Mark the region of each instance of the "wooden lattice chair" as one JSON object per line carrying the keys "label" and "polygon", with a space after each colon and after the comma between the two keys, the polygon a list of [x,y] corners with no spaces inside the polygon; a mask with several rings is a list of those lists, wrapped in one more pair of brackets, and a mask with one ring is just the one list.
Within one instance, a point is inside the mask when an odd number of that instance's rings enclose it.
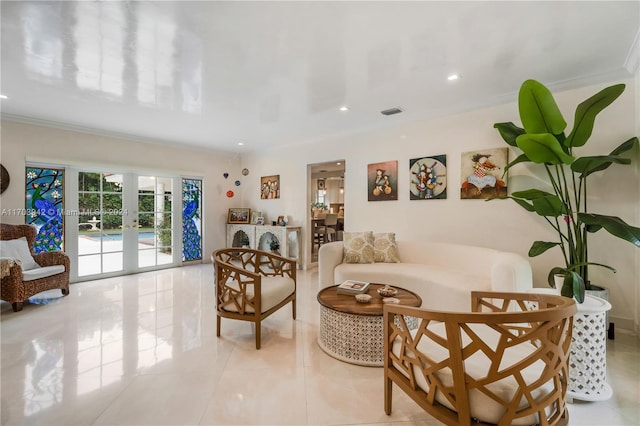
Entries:
{"label": "wooden lattice chair", "polygon": [[296,317],[296,261],[271,252],[245,248],[226,248],[215,251],[211,257],[214,265],[216,290],[217,334],[219,338],[221,327],[221,318],[235,319],[254,322],[255,326],[256,349],[260,349],[261,339],[261,321],[291,301],[294,321]]}
{"label": "wooden lattice chair", "polygon": [[[388,304],[384,305],[384,386],[385,412],[390,415],[392,407],[392,384],[394,383],[426,411],[443,423],[450,425],[490,424],[507,425],[560,425],[569,423],[566,405],[566,394],[569,378],[568,365],[573,316],[577,309],[572,299],[550,294],[481,292],[472,292],[472,312],[445,312]],[[418,329],[408,330],[406,316],[419,318]]]}
{"label": "wooden lattice chair", "polygon": [[63,295],[69,295],[69,281],[70,261],[68,256],[63,251],[47,252],[33,255],[33,248],[36,236],[36,228],[30,225],[20,225],[0,224],[0,239],[4,241],[18,240],[24,237],[28,246],[21,250],[23,259],[19,260],[8,256],[8,249],[0,253],[2,257],[2,272],[0,298],[12,304],[13,311],[20,311],[23,307],[23,302],[32,296],[43,291],[53,289],[60,289]]}

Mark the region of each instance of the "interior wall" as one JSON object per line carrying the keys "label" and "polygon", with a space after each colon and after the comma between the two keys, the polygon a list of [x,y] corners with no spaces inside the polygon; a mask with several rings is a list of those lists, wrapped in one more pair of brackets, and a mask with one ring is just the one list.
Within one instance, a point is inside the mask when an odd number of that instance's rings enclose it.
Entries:
{"label": "interior wall", "polygon": [[[304,226],[305,248],[309,237],[309,189],[306,178],[308,164],[330,161],[339,158],[346,160],[345,183],[345,217],[346,231],[394,231],[400,240],[417,238],[429,241],[444,241],[490,247],[515,252],[525,256],[534,240],[555,241],[555,235],[544,220],[524,210],[511,200],[461,200],[459,194],[460,182],[460,157],[462,152],[506,146],[492,125],[496,122],[509,121],[520,123],[515,102],[437,119],[392,125],[382,130],[370,131],[352,135],[327,138],[317,144],[318,149],[311,149],[308,145],[243,155],[242,166],[248,167],[255,178],[249,180],[243,194],[243,205],[260,210],[271,218],[283,214],[289,215],[290,223]],[[633,329],[638,320],[639,301],[636,295],[640,268],[638,249],[601,231],[590,238],[591,260],[617,267],[617,274],[601,268],[590,269],[592,281],[610,288],[613,307],[611,315],[618,328]],[[603,173],[590,177],[590,211],[618,216],[630,223],[640,227],[639,215],[640,195],[638,191],[639,171],[637,166],[615,166]],[[627,89],[620,98],[598,116],[592,138],[586,146],[576,151],[579,156],[609,153],[615,147],[637,133],[636,118],[640,112],[635,101],[637,90],[634,79],[628,79]],[[409,159],[442,154],[447,155],[447,199],[425,200],[409,200]],[[398,159],[399,200],[370,202],[367,198],[366,164]],[[575,108],[578,104],[609,84],[602,84],[554,94],[570,128]],[[530,258],[536,287],[546,287],[547,272],[554,266],[562,266],[560,249],[555,249],[535,258]],[[526,189],[540,184],[540,172],[522,163],[510,172],[509,191]],[[259,196],[259,176],[280,174],[281,199],[261,200]],[[309,248],[305,252],[305,263],[309,267]],[[395,118],[380,116],[392,124]],[[634,154],[635,165],[639,162],[637,150]],[[517,155],[511,150],[510,160]]]}
{"label": "interior wall", "polygon": [[[238,194],[240,188],[233,185],[234,180],[242,179],[238,156],[140,142],[3,120],[1,130],[1,160],[11,176],[11,182],[8,188],[0,197],[0,208],[5,209],[21,209],[25,207],[24,173],[26,161],[38,161],[50,164],[72,165],[146,173],[163,173],[203,178],[203,225],[205,238],[203,242],[203,262],[210,262],[210,252],[225,246],[225,225],[229,207],[238,207],[238,196],[231,198],[226,197],[226,192],[231,189]],[[24,217],[2,214],[1,222],[17,224],[25,223]],[[226,179],[222,176],[225,171],[231,175]]]}

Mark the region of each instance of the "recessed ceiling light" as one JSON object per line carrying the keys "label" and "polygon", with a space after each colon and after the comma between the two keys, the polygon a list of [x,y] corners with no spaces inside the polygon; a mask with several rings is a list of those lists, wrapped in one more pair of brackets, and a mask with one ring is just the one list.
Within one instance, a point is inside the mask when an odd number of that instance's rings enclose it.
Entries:
{"label": "recessed ceiling light", "polygon": [[341,162],[337,162],[336,165],[339,165],[337,166],[341,165]]}
{"label": "recessed ceiling light", "polygon": [[350,108],[346,106],[341,106],[339,109],[339,110],[345,112],[343,111],[348,111]]}
{"label": "recessed ceiling light", "polygon": [[0,99],[7,99],[9,98],[5,95],[0,94]]}
{"label": "recessed ceiling light", "polygon": [[453,74],[449,76],[446,78],[450,81],[453,81],[458,79],[461,77],[457,74]]}
{"label": "recessed ceiling light", "polygon": [[238,146],[242,146],[245,144],[242,142],[238,142]]}

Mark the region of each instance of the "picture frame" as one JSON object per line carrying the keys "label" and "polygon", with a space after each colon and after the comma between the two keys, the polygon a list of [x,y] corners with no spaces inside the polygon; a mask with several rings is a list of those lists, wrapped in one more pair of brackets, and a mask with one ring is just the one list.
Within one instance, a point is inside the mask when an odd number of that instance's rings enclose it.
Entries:
{"label": "picture frame", "polygon": [[509,149],[506,147],[499,147],[465,152],[461,153],[461,176],[460,199],[488,199],[504,197],[508,195],[508,174],[504,175],[504,171],[509,163],[508,159]]}
{"label": "picture frame", "polygon": [[367,182],[368,201],[381,201],[398,200],[398,193],[397,189],[398,181],[398,161],[395,160],[378,163],[367,164]]}
{"label": "picture frame", "polygon": [[258,217],[255,224],[258,225],[264,225],[265,223],[264,217],[260,216],[261,217]]}
{"label": "picture frame", "polygon": [[227,223],[232,224],[250,224],[250,213],[251,209],[247,208],[230,208],[228,212],[228,219]]}
{"label": "picture frame", "polygon": [[284,220],[285,220],[283,215],[279,216],[278,217],[276,223],[277,225],[281,226],[283,224]]}
{"label": "picture frame", "polygon": [[324,179],[318,179],[317,182],[317,189],[320,190],[324,190],[325,188],[325,183],[326,183]]}
{"label": "picture frame", "polygon": [[280,199],[280,175],[272,175],[270,176],[262,176],[260,182],[260,199]]}
{"label": "picture frame", "polygon": [[257,224],[259,218],[262,217],[262,212],[260,211],[251,210],[251,219],[250,223],[253,224]]}

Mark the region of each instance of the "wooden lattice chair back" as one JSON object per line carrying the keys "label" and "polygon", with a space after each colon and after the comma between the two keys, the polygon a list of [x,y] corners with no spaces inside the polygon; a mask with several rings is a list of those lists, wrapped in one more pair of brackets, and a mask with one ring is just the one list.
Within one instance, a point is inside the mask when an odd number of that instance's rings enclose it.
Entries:
{"label": "wooden lattice chair back", "polygon": [[[388,304],[384,306],[385,382],[385,412],[391,414],[392,383],[396,384],[426,411],[445,424],[453,425],[488,424],[511,425],[554,425],[567,423],[566,394],[569,379],[568,368],[573,317],[577,309],[573,299],[548,294],[520,293],[472,292],[472,312],[444,312]],[[411,331],[406,325],[406,316],[419,318],[419,327]]]}
{"label": "wooden lattice chair back", "polygon": [[215,251],[211,256],[214,267],[214,271],[217,319],[217,336],[220,337],[221,318],[227,318],[255,322],[255,329],[256,349],[260,349],[261,341],[261,321],[291,301],[294,321],[296,317],[296,261],[271,252],[245,248],[226,248]]}

